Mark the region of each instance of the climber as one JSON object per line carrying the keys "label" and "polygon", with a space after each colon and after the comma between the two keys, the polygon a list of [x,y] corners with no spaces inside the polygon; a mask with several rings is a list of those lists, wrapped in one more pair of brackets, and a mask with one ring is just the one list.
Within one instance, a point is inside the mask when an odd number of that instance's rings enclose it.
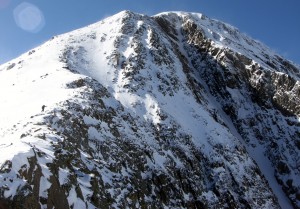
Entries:
{"label": "climber", "polygon": [[44,112],[46,106],[44,105],[42,105],[42,112]]}

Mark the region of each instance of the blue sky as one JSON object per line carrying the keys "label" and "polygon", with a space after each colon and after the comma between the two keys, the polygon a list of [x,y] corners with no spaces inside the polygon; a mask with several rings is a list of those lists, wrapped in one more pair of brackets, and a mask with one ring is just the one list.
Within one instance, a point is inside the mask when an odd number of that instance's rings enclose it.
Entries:
{"label": "blue sky", "polygon": [[[236,27],[253,38],[264,43],[281,55],[299,64],[300,64],[300,0],[254,0],[250,1],[236,0],[127,0],[27,0],[26,2],[19,0],[0,0],[0,64],[10,60],[50,39],[52,36],[67,32],[90,24],[123,10],[128,10],[149,15],[153,15],[165,11],[186,11],[203,13],[209,17],[217,19],[230,24]],[[24,13],[24,9],[34,15],[33,19]]]}

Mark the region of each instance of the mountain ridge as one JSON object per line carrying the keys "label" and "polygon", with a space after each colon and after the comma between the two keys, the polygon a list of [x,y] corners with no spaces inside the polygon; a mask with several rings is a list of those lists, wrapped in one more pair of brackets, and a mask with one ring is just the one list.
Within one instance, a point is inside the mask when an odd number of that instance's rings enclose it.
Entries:
{"label": "mountain ridge", "polygon": [[[254,207],[267,208],[292,207],[280,188],[281,185],[295,208],[299,207],[299,183],[296,178],[299,172],[296,166],[299,149],[293,149],[299,142],[298,124],[299,68],[270,51],[259,43],[239,33],[236,29],[201,15],[185,13],[164,13],[151,17],[125,11],[82,29],[55,37],[50,41],[11,62],[0,66],[2,89],[11,87],[0,102],[7,105],[2,108],[1,114],[7,124],[1,123],[1,128],[5,129],[1,139],[6,142],[0,159],[9,159],[7,152],[14,157],[1,163],[0,199],[12,207],[20,207],[20,202],[33,208],[73,208],[166,207],[190,207],[194,208],[213,207]],[[266,161],[273,171],[266,171],[262,167]],[[13,120],[10,112],[4,110],[9,108],[16,112]],[[272,125],[272,120],[287,129]],[[13,92],[19,99],[9,97]],[[258,162],[257,154],[265,161]],[[41,112],[42,105],[46,105],[45,112]],[[276,176],[275,182],[270,173]]]}

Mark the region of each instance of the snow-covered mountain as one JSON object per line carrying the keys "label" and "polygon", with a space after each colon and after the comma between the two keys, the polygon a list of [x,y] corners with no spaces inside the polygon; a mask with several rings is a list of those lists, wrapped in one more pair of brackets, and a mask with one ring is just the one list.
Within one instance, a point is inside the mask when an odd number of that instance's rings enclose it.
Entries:
{"label": "snow-covered mountain", "polygon": [[200,14],[179,12],[162,13],[151,17],[124,11],[97,23],[69,33],[54,37],[49,41],[0,67],[0,208],[197,208],[300,208],[300,67],[278,55],[262,44],[248,37],[229,25]]}

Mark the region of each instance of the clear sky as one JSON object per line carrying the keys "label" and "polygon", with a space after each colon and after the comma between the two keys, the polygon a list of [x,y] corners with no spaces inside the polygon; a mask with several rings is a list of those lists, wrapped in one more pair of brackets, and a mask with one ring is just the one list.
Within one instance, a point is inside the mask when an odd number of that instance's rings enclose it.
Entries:
{"label": "clear sky", "polygon": [[153,15],[165,11],[185,11],[202,13],[211,18],[217,19],[230,24],[236,27],[253,38],[264,43],[281,55],[299,64],[300,64],[300,0],[253,0],[249,1],[241,0],[83,0],[27,0],[26,2],[19,0],[0,0],[0,64],[10,60],[50,39],[52,36],[61,34],[87,25],[124,10],[128,10],[149,15]]}

